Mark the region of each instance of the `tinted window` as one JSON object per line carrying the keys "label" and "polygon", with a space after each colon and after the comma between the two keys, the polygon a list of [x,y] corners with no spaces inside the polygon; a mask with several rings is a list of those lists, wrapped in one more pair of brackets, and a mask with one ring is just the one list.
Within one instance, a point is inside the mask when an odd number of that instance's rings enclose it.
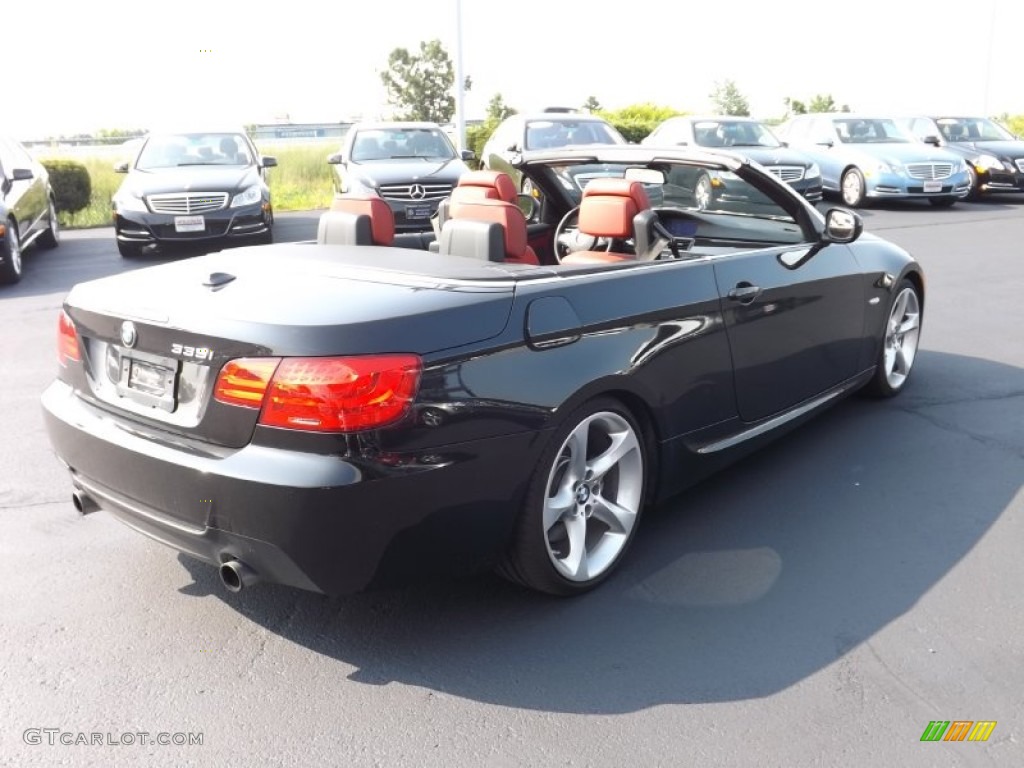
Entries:
{"label": "tinted window", "polygon": [[592,144],[608,145],[622,143],[619,138],[607,124],[593,120],[537,120],[526,123],[526,149],[558,148],[568,146]]}
{"label": "tinted window", "polygon": [[910,140],[892,119],[866,119],[850,118],[833,120],[833,124],[840,139],[843,143],[905,143]]}
{"label": "tinted window", "polygon": [[411,158],[450,159],[455,157],[454,148],[441,130],[436,128],[399,128],[366,129],[359,130],[353,141],[351,159],[356,162],[392,159]]}
{"label": "tinted window", "polygon": [[254,162],[244,135],[229,133],[189,133],[187,134],[159,134],[151,136],[142,148],[137,160],[136,167],[143,170],[182,166],[217,165],[249,165]]}
{"label": "tinted window", "polygon": [[1013,140],[1013,135],[994,122],[983,118],[940,118],[936,121],[944,137],[949,141],[1000,141]]}
{"label": "tinted window", "polygon": [[694,129],[695,142],[700,146],[709,147],[727,147],[732,146],[745,147],[779,147],[779,142],[776,138],[766,127],[759,123],[745,121],[710,120],[694,122]]}

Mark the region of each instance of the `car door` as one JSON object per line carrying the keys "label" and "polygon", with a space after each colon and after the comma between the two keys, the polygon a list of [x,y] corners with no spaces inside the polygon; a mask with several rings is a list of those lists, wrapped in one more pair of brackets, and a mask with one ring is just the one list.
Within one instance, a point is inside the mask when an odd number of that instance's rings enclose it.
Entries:
{"label": "car door", "polygon": [[[0,193],[7,208],[14,216],[18,227],[19,237],[23,242],[29,237],[44,211],[46,203],[44,183],[29,156],[12,142],[6,139],[0,139]],[[32,171],[32,178],[22,179],[15,179],[15,171]]]}
{"label": "car door", "polygon": [[822,175],[822,182],[825,189],[836,191],[840,189],[841,177],[846,166],[841,143],[830,118],[817,117],[810,119],[808,130],[806,146],[818,164]]}
{"label": "car door", "polygon": [[754,422],[786,410],[837,385],[856,374],[864,319],[864,292],[853,252],[847,245],[806,244],[774,247],[723,256],[715,262],[715,272],[733,362],[737,407],[743,421]]}

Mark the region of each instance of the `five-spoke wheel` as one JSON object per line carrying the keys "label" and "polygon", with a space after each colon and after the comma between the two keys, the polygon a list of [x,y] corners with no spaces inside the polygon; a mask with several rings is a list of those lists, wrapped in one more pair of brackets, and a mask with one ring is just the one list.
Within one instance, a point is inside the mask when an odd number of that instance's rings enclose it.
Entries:
{"label": "five-spoke wheel", "polygon": [[588,590],[604,580],[619,562],[633,535],[644,502],[647,465],[647,450],[643,431],[628,410],[615,400],[601,398],[581,407],[557,429],[536,470],[530,488],[515,544],[501,570],[503,574],[533,588],[555,594],[568,595]]}

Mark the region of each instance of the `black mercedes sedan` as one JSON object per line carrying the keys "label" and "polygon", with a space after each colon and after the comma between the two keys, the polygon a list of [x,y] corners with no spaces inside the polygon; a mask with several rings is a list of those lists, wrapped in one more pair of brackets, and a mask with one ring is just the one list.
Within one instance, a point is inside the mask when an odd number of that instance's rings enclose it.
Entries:
{"label": "black mercedes sedan", "polygon": [[45,248],[55,248],[59,243],[60,230],[57,215],[56,200],[46,168],[30,156],[24,147],[14,139],[0,136],[0,283],[15,283],[21,279],[23,272],[22,250],[34,242]]}
{"label": "black mercedes sedan", "polygon": [[128,174],[112,199],[114,228],[118,250],[124,258],[136,257],[168,246],[189,245],[216,247],[227,244],[268,243],[272,241],[273,213],[270,191],[266,181],[266,169],[276,166],[276,158],[261,155],[243,130],[238,131],[155,133],[149,135],[132,162],[115,165],[115,170]]}
{"label": "black mercedes sedan", "polygon": [[[595,587],[615,572],[640,527],[645,507],[672,495],[858,390],[885,398],[904,391],[913,371],[925,302],[924,272],[908,252],[866,232],[857,214],[838,207],[823,214],[762,167],[732,155],[626,146],[549,150],[520,157],[517,168],[534,183],[539,203],[528,220],[519,204],[489,192],[515,186],[501,173],[478,171],[460,178],[436,251],[396,247],[390,210],[379,197],[345,196],[323,218],[317,242],[240,248],[81,283],[72,289],[57,317],[59,374],[42,396],[46,428],[57,454],[70,470],[70,493],[79,512],[105,510],[140,532],[216,567],[225,587],[236,592],[262,579],[335,595],[442,573],[488,568],[540,592],[571,596]],[[731,176],[749,207],[700,206],[674,180],[681,166]],[[599,174],[581,189],[570,180],[582,171]],[[647,189],[664,186],[653,206]]]}
{"label": "black mercedes sedan", "polygon": [[464,162],[474,158],[472,151],[457,151],[448,137],[437,124],[428,122],[382,122],[378,123],[357,123],[348,130],[342,150],[328,156],[328,163],[335,166],[335,189],[338,194],[371,194],[383,198],[392,209],[396,230],[403,233],[432,232],[431,218],[436,212],[440,201],[448,197],[458,180],[469,169]]}
{"label": "black mercedes sedan", "polygon": [[[776,137],[766,125],[751,118],[728,116],[714,116],[706,117],[680,116],[666,119],[641,141],[643,145],[655,147],[676,146],[691,146],[716,149],[724,148],[753,160],[784,181],[809,200],[818,201],[822,199],[822,182],[820,170],[816,163],[806,155],[788,147]],[[711,197],[728,193],[728,178],[706,173],[695,186],[698,200],[705,201]]]}
{"label": "black mercedes sedan", "polygon": [[971,185],[968,199],[977,200],[994,193],[1024,193],[1024,141],[994,121],[983,117],[940,117],[909,117],[900,122],[920,141],[949,150],[966,160],[971,179]]}

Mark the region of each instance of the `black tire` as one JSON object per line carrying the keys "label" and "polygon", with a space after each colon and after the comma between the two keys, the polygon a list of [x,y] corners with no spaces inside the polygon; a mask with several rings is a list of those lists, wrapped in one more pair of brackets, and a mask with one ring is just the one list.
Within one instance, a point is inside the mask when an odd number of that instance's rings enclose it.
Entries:
{"label": "black tire", "polygon": [[[534,590],[558,596],[578,595],[597,587],[612,574],[621,561],[635,535],[646,499],[648,478],[653,452],[649,435],[623,403],[605,396],[589,401],[565,417],[551,435],[530,480],[510,548],[497,569],[501,576]],[[616,439],[625,447],[609,468],[597,475],[590,461],[607,456]],[[587,435],[579,472],[575,470],[573,449],[579,447],[578,435]],[[549,526],[544,512],[560,506],[553,501],[562,495],[566,512],[558,514]],[[574,552],[582,550],[582,572],[571,578],[565,572],[573,569]],[[605,520],[609,518],[616,522],[616,531]],[[562,493],[549,493],[556,486]],[[573,530],[579,535],[574,546]],[[582,475],[582,483],[573,479]]]}
{"label": "black tire", "polygon": [[118,241],[117,246],[119,252],[122,257],[126,259],[135,259],[142,256],[142,247],[138,245],[129,243],[125,243]]}
{"label": "black tire", "polygon": [[941,197],[933,197],[929,198],[929,202],[933,207],[944,208],[952,207],[957,202],[959,198],[952,196],[945,196]]}
{"label": "black tire", "polygon": [[[887,398],[899,394],[905,387],[913,368],[917,353],[923,313],[922,309],[923,305],[919,289],[911,280],[905,278],[897,285],[887,309],[874,376],[864,388],[864,392],[872,397]],[[897,333],[894,327],[894,317],[898,303],[907,291],[914,296],[908,303],[911,309],[910,314],[916,314],[916,324],[912,327]],[[897,364],[890,371],[890,362],[894,363],[901,359],[905,361],[904,371],[896,371]],[[902,313],[903,317],[898,319],[898,323],[904,323],[908,313]],[[890,361],[889,355],[895,356]]]}
{"label": "black tire", "polygon": [[864,176],[859,169],[854,167],[844,172],[840,182],[840,196],[844,204],[852,208],[862,207],[865,203],[866,193]]}
{"label": "black tire", "polygon": [[41,247],[48,249],[56,248],[60,242],[60,227],[57,215],[55,201],[51,198],[49,202],[48,227],[38,238],[38,242]]}
{"label": "black tire", "polygon": [[714,189],[710,177],[707,173],[701,172],[694,185],[694,199],[695,205],[700,211],[705,209],[714,201]]}
{"label": "black tire", "polygon": [[975,202],[979,201],[983,199],[983,195],[979,187],[979,181],[977,173],[972,166],[968,163],[968,170],[970,181],[970,187],[967,195],[964,199],[968,201]]}
{"label": "black tire", "polygon": [[20,241],[14,221],[9,219],[6,223],[3,237],[0,241],[0,254],[3,258],[0,268],[0,283],[9,284],[17,283],[22,278],[23,268]]}

